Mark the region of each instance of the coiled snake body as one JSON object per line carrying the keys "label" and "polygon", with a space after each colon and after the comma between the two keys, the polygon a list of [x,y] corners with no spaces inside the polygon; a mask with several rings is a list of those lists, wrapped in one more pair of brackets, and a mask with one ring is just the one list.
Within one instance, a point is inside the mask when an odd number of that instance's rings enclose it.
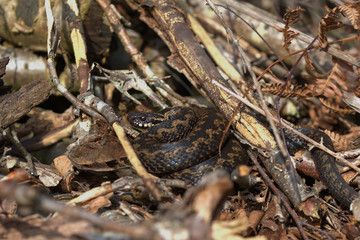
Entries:
{"label": "coiled snake body", "polygon": [[[221,156],[218,155],[218,148],[222,134],[228,122],[221,113],[212,109],[206,109],[183,107],[175,107],[165,109],[157,113],[135,112],[128,115],[128,120],[134,127],[145,128],[132,142],[134,148],[142,162],[149,172],[165,177],[177,178],[185,180],[191,183],[195,183],[207,172],[220,168],[231,171],[239,164],[244,164],[247,160],[245,148],[236,140],[231,137],[226,140],[221,152]],[[338,171],[332,156],[317,148],[313,148],[311,151],[317,170],[322,181],[337,200],[348,208],[353,200],[358,197],[358,193],[346,183]],[[325,133],[314,129],[304,128],[296,129],[318,142],[322,141],[324,145],[330,149],[334,149],[331,140]],[[301,148],[305,148],[306,144],[303,139],[289,132],[285,132],[289,151],[292,155]]]}
{"label": "coiled snake body", "polygon": [[134,148],[142,162],[149,172],[163,177],[178,178],[187,181],[191,183],[195,183],[207,172],[220,168],[227,170],[231,172],[237,165],[246,161],[246,154],[245,150],[238,141],[232,138],[225,139],[223,148],[221,152],[221,156],[218,155],[218,149],[222,135],[227,123],[227,121],[221,113],[210,109],[182,107],[168,108],[156,113],[135,112],[128,115],[128,120],[134,127],[145,128],[132,142]]}

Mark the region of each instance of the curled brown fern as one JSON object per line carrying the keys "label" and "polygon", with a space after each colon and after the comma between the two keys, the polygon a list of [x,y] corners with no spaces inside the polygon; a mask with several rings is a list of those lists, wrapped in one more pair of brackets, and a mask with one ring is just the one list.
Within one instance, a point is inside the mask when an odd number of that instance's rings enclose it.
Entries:
{"label": "curled brown fern", "polygon": [[357,112],[351,108],[347,107],[341,107],[341,105],[330,100],[325,98],[319,98],[319,100],[323,105],[332,110],[342,114],[354,114]]}
{"label": "curled brown fern", "polygon": [[319,101],[328,109],[337,112],[341,114],[354,114],[355,112],[352,108],[344,106],[343,99],[343,90],[348,91],[348,85],[346,76],[336,59],[332,59],[335,63],[327,78],[317,78],[314,83],[302,85],[292,85],[288,84],[282,93],[283,84],[274,83],[266,86],[261,87],[263,92],[273,94],[279,96],[281,93],[281,97],[298,97],[303,98],[314,97],[318,97]]}
{"label": "curled brown fern", "polygon": [[350,139],[339,134],[331,131],[329,130],[324,130],[324,131],[331,139],[334,145],[335,152],[336,151],[343,151],[348,150],[349,142],[350,144]]}
{"label": "curled brown fern", "polygon": [[307,66],[312,72],[315,68],[312,63],[312,60],[311,60],[309,55],[308,52],[304,55],[304,58],[307,64]]}
{"label": "curled brown fern", "polygon": [[282,28],[276,27],[276,30],[280,31],[278,32],[283,32],[284,38],[284,42],[283,47],[288,51],[289,51],[289,47],[291,43],[291,41],[297,37],[298,37],[299,33],[296,33],[292,30],[290,30],[290,26],[294,24],[299,21],[299,18],[302,12],[306,11],[305,10],[299,6],[295,9],[292,9],[289,7],[284,15],[283,21],[285,24],[284,28]]}
{"label": "curled brown fern", "polygon": [[342,90],[348,90],[347,81],[346,75],[345,74],[339,65],[334,58],[335,64],[331,71],[329,75],[326,79],[318,78],[315,83],[316,84],[316,88],[314,88],[314,96],[323,96],[327,98],[331,98],[335,100],[335,102],[340,103],[343,101],[341,99],[343,95]]}
{"label": "curled brown fern", "polygon": [[342,22],[338,20],[337,15],[340,13],[344,15],[348,18],[354,29],[359,30],[360,28],[360,2],[355,2],[357,3],[345,3],[345,5],[338,6],[334,8],[330,11],[323,17],[319,25],[319,39],[320,45],[322,48],[326,48],[328,44],[327,38],[325,35],[326,32],[339,28],[342,26]]}

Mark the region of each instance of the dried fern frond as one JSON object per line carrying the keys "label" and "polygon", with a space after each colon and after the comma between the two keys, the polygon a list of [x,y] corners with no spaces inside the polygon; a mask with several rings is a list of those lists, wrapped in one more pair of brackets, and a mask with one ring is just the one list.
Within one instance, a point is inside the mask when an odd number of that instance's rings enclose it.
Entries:
{"label": "dried fern frond", "polygon": [[344,137],[344,136],[337,133],[333,132],[329,130],[324,130],[324,131],[331,139],[333,143],[335,151],[337,152],[339,151],[343,151],[348,150],[348,148],[350,141],[347,137]]}
{"label": "dried fern frond", "polygon": [[344,6],[340,6],[341,10],[340,11],[345,14],[354,28],[354,29],[359,30],[360,28],[360,3],[359,1],[355,3],[345,3],[345,5]]}
{"label": "dried fern frond", "polygon": [[[359,86],[355,89],[354,93],[356,96],[360,96],[360,86]],[[360,76],[360,75],[359,74],[359,76]]]}
{"label": "dried fern frond", "polygon": [[308,51],[304,56],[305,62],[306,60],[307,65],[312,72],[315,68],[312,63],[312,61],[309,56]]}
{"label": "dried fern frond", "polygon": [[340,66],[336,61],[334,58],[335,64],[331,71],[329,75],[326,79],[317,78],[313,88],[313,96],[322,96],[318,98],[322,104],[328,108],[339,113],[344,114],[353,114],[356,112],[352,109],[347,107],[342,107],[343,103],[343,90],[347,91],[348,87],[347,78],[344,72]]}
{"label": "dried fern frond", "polygon": [[313,96],[323,96],[325,97],[335,99],[339,104],[341,101],[341,97],[343,96],[342,91],[342,90],[346,90],[348,89],[347,84],[347,79],[345,74],[338,64],[336,62],[330,73],[327,79],[316,79],[316,83],[315,81],[316,86],[314,90]]}
{"label": "dried fern frond", "polygon": [[344,5],[335,7],[323,17],[319,25],[319,39],[320,45],[322,48],[326,48],[328,44],[327,38],[325,35],[326,32],[339,28],[342,26],[342,22],[337,20],[337,14],[340,13],[344,14],[349,20],[353,27],[358,30],[360,29],[360,2],[355,2],[357,3],[347,3]]}
{"label": "dried fern frond", "polygon": [[288,9],[287,8],[286,13],[284,15],[283,21],[288,27],[294,24],[299,21],[299,17],[301,16],[301,13],[305,11],[304,9],[299,6],[297,6],[296,9],[291,9],[289,6]]}
{"label": "dried fern frond", "polygon": [[323,105],[332,110],[342,114],[354,114],[357,112],[351,108],[344,108],[340,106],[340,105],[336,103],[331,101],[331,100],[323,98],[319,98],[319,100]]}
{"label": "dried fern frond", "polygon": [[330,110],[323,105],[316,105],[311,102],[304,101],[305,104],[308,108],[308,113],[311,120],[311,121],[308,122],[306,126],[308,127],[315,128],[328,129],[332,130],[333,129],[335,125],[339,123],[339,120],[337,115],[331,114],[331,110]]}
{"label": "dried fern frond", "polygon": [[299,21],[299,18],[302,12],[306,11],[305,10],[299,6],[295,9],[292,9],[289,7],[284,15],[283,21],[285,24],[284,28],[276,27],[275,27],[279,32],[283,32],[284,37],[284,41],[283,48],[289,51],[289,47],[291,43],[291,41],[299,36],[299,33],[295,33],[295,32],[289,29],[289,27]]}
{"label": "dried fern frond", "polygon": [[261,88],[264,93],[268,93],[276,95],[280,95],[281,93],[281,97],[304,97],[302,98],[310,97],[312,92],[312,90],[307,89],[307,85],[303,86],[297,85],[292,85],[288,84],[288,85],[283,92],[281,92],[283,88],[283,84],[275,83],[273,83],[268,86],[261,86]]}
{"label": "dried fern frond", "polygon": [[[352,150],[359,149],[360,143],[360,137],[359,139],[360,130],[359,126],[357,126],[349,129],[349,133],[342,135],[333,132],[329,130],[324,130],[324,131],[331,139],[334,145],[335,151],[347,151]],[[347,152],[347,154],[343,156],[346,158],[352,158],[357,156],[358,155],[357,151],[353,151],[351,152]]]}

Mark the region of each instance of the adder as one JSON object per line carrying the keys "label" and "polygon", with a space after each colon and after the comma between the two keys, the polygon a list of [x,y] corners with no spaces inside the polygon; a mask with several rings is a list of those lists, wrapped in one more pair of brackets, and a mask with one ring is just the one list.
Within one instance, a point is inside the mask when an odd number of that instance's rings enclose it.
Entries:
{"label": "adder", "polygon": [[[194,184],[207,172],[220,168],[224,169],[230,172],[239,164],[244,164],[247,158],[245,149],[240,143],[228,134],[220,156],[218,153],[218,148],[220,140],[227,123],[225,117],[219,112],[210,108],[178,107],[171,107],[155,113],[139,112],[130,113],[127,118],[130,123],[135,127],[144,129],[132,142],[134,148],[142,162],[149,172],[163,177],[178,178]],[[312,148],[311,153],[321,180],[328,189],[335,199],[348,208],[354,199],[359,197],[358,193],[345,182],[338,170],[336,166],[334,157],[323,151],[317,148]],[[323,145],[333,151],[333,145],[330,138],[324,133],[318,130],[307,128],[296,129],[318,142],[322,141]],[[303,139],[290,132],[285,132],[286,141],[289,152],[292,155],[300,149],[306,148],[306,144]]]}

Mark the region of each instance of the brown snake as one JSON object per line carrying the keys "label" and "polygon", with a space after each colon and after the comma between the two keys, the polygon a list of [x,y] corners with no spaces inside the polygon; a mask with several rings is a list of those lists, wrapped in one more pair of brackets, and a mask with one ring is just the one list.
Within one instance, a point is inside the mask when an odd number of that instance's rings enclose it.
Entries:
{"label": "brown snake", "polygon": [[[149,172],[165,177],[178,178],[195,183],[207,172],[220,168],[230,171],[240,164],[244,164],[247,158],[245,149],[238,141],[230,137],[223,146],[221,156],[218,155],[218,148],[222,134],[226,126],[227,121],[221,113],[213,109],[206,109],[183,107],[175,107],[165,109],[157,113],[136,112],[128,114],[128,120],[134,127],[145,128],[132,142],[135,150],[142,162]],[[348,207],[355,198],[358,198],[358,193],[345,182],[338,170],[336,166],[334,157],[323,151],[314,147],[311,151],[317,170],[322,181],[329,190],[332,195],[342,204]],[[322,141],[324,146],[332,150],[334,149],[330,138],[324,133],[315,129],[305,128],[296,129],[318,142]],[[286,139],[289,152],[292,155],[300,149],[306,148],[306,144],[304,140],[293,133],[285,132]]]}

